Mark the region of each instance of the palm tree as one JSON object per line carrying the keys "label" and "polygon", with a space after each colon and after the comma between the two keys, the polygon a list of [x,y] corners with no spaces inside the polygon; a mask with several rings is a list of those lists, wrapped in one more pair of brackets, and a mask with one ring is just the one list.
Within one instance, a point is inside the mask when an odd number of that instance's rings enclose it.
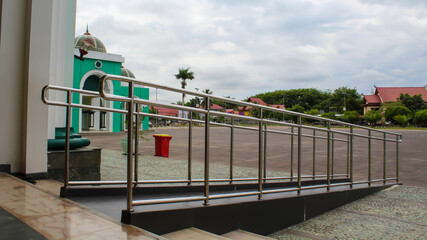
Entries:
{"label": "palm tree", "polygon": [[[179,68],[179,73],[175,75],[174,75],[178,80],[181,79],[181,83],[182,89],[186,89],[185,88],[187,84],[186,80],[193,80],[194,78],[194,72],[189,71],[190,67],[186,68]],[[182,97],[182,105],[184,105],[184,99],[185,95],[183,92]]]}
{"label": "palm tree", "polygon": [[[213,93],[210,89],[206,89],[202,91],[203,93],[208,94],[213,94]],[[206,98],[203,98],[201,102],[201,104],[205,109],[206,107]],[[209,102],[209,106],[212,106],[213,105],[213,101],[211,99]]]}

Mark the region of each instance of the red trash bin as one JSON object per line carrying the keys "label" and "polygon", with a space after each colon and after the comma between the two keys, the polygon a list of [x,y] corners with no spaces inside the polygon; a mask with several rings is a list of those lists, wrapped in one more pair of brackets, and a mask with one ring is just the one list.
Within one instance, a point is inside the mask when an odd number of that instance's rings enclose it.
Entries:
{"label": "red trash bin", "polygon": [[169,156],[169,143],[172,136],[171,136],[167,134],[154,134],[153,136],[155,139],[155,156],[159,156],[168,158]]}

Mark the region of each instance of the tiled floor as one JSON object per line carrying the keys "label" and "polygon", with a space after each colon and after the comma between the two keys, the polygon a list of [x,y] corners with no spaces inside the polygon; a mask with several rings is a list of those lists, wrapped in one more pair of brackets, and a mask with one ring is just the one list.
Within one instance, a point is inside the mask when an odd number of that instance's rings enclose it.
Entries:
{"label": "tiled floor", "polygon": [[[59,186],[55,182],[43,181],[35,185],[26,182],[4,173],[0,173],[0,207],[37,232],[48,239],[162,239],[162,238],[135,227],[127,225],[111,219],[66,199],[58,198],[58,193],[54,194],[56,190]],[[15,227],[20,227],[13,222],[14,218],[7,218],[1,218],[5,221],[0,221],[1,227],[12,227],[11,224]],[[0,240],[7,236],[0,234]],[[32,239],[39,239],[36,235]],[[4,220],[8,219],[11,221]]]}

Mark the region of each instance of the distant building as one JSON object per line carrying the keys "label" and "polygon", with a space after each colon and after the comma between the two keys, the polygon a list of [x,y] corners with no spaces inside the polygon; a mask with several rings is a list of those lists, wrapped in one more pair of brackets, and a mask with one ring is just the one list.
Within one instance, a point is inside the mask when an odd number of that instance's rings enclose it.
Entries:
{"label": "distant building", "polygon": [[427,103],[427,87],[375,87],[375,91],[374,95],[364,95],[363,100],[364,114],[371,110],[378,110],[383,102],[396,102],[400,99],[400,94],[408,94],[412,96],[421,94],[423,99]]}
{"label": "distant building", "polygon": [[[257,104],[265,106],[273,107],[274,108],[285,109],[285,105],[284,104],[278,105],[269,105],[266,103],[260,98],[250,97],[248,100],[248,102]],[[248,106],[242,106],[238,108],[237,114],[240,115],[245,115],[249,116],[251,111],[252,107]]]}
{"label": "distant building", "polygon": [[[126,77],[135,78],[135,75],[129,70],[123,67],[125,58],[117,54],[108,53],[105,46],[100,39],[89,33],[88,28],[85,33],[75,38],[73,82],[73,88],[94,91],[99,91],[99,85],[100,77],[104,74],[108,74],[121,75]],[[94,131],[117,132],[126,130],[126,114],[115,113],[74,108],[72,114],[72,126],[78,131]],[[76,94],[72,96],[74,103],[118,109],[128,109],[127,105],[123,103],[105,101],[99,97],[81,94]],[[115,81],[111,81],[106,84],[105,88],[107,92],[117,95],[128,96],[128,84]],[[138,98],[149,99],[149,89],[139,86],[135,86],[134,93]],[[146,118],[141,125],[143,129],[148,129],[148,118]],[[148,113],[148,107],[144,107],[143,111]]]}

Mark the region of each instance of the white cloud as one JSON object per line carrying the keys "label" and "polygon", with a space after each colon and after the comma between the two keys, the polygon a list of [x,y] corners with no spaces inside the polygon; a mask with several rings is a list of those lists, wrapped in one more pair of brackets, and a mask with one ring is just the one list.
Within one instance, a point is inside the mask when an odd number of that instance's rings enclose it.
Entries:
{"label": "white cloud", "polygon": [[[140,78],[179,88],[179,82],[173,76],[180,67],[191,67],[197,78],[188,84],[189,89],[209,89],[221,96],[231,95],[237,99],[242,99],[256,93],[281,89],[316,87],[320,89],[334,89],[341,86],[356,87],[361,93],[369,93],[374,84],[386,86],[422,86],[426,84],[427,66],[427,7],[424,1],[376,0],[302,0],[298,1],[284,0],[249,1],[193,0],[172,1],[134,0],[123,1],[109,0],[78,0],[76,35],[83,34],[88,22],[90,32],[104,42],[109,52],[123,55],[126,59],[126,66]],[[180,100],[178,96],[174,99],[167,102]]]}

